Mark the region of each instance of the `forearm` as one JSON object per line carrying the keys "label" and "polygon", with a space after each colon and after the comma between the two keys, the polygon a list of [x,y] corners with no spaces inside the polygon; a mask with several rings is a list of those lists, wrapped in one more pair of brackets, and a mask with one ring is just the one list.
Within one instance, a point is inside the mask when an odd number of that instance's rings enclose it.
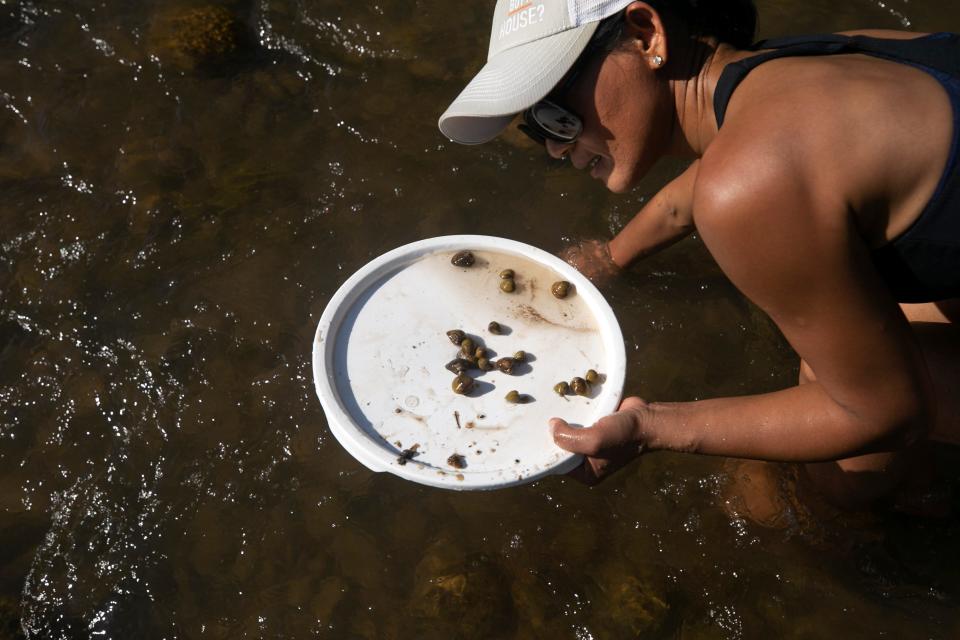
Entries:
{"label": "forearm", "polygon": [[678,222],[667,204],[654,199],[632,219],[628,225],[609,242],[610,257],[619,268],[626,268],[634,261],[670,246],[690,233],[693,229],[692,225]]}
{"label": "forearm", "polygon": [[833,401],[817,382],[767,394],[681,403],[650,403],[638,427],[638,437],[648,450],[668,450],[776,461],[810,462],[832,460],[878,451],[898,449],[908,444],[922,418],[920,412],[898,411],[899,419],[874,420],[854,414]]}
{"label": "forearm", "polygon": [[614,263],[621,268],[629,266],[631,262],[667,247],[689,234],[694,228],[692,218],[692,191],[699,163],[695,162],[685,172],[663,187],[609,243],[609,252]]}

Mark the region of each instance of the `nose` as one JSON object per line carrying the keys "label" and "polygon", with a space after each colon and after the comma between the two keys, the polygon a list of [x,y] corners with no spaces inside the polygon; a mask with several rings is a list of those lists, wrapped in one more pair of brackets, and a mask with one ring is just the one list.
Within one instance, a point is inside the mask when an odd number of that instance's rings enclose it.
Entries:
{"label": "nose", "polygon": [[545,144],[548,154],[555,159],[561,159],[566,157],[572,149],[573,143],[563,143],[550,139],[546,139]]}

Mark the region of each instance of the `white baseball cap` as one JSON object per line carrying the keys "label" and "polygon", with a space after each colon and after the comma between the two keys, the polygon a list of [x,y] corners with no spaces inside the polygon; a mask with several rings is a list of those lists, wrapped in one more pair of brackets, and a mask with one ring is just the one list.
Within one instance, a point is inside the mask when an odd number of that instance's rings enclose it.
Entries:
{"label": "white baseball cap", "polygon": [[564,76],[587,46],[599,22],[626,7],[632,0],[498,0],[494,11],[487,62],[439,119],[438,125],[442,133],[455,142],[466,144],[479,144],[491,140],[507,127],[516,114],[528,108],[546,96]]}

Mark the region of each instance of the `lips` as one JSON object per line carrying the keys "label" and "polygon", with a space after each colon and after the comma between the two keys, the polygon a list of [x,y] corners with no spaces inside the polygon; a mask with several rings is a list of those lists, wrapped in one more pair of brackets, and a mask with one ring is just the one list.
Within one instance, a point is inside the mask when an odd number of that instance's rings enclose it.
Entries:
{"label": "lips", "polygon": [[600,162],[601,158],[598,154],[589,159],[588,161],[584,162],[579,161],[576,157],[571,156],[571,160],[574,167],[579,170],[585,170],[583,169],[591,170]]}

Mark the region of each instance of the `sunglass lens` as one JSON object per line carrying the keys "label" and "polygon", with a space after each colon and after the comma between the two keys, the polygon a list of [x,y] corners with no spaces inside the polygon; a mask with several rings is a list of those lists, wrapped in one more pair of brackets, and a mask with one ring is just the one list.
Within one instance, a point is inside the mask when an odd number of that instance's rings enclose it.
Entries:
{"label": "sunglass lens", "polygon": [[546,139],[544,135],[539,131],[524,123],[518,124],[518,128],[531,139],[535,142],[541,145],[545,145]]}
{"label": "sunglass lens", "polygon": [[566,109],[545,99],[533,106],[529,111],[528,122],[534,125],[545,133],[545,136],[563,143],[571,143],[581,134],[582,124],[578,117]]}

